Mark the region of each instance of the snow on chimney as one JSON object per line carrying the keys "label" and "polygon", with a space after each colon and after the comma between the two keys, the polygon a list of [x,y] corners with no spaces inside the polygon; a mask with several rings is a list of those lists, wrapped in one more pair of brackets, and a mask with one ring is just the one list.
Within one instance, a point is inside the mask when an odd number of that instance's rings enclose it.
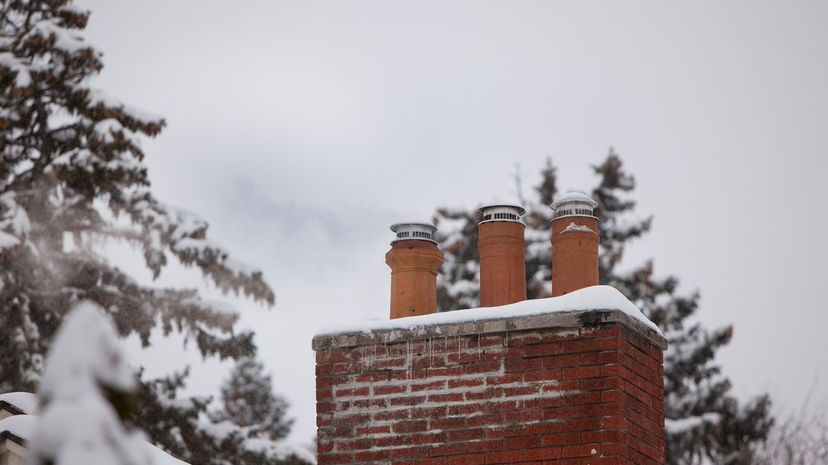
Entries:
{"label": "snow on chimney", "polygon": [[569,192],[556,200],[551,206],[553,212],[551,240],[552,246],[552,296],[559,296],[583,288],[599,284],[598,254],[599,240],[598,218],[593,215],[597,203],[587,195],[579,192]]}
{"label": "snow on chimney", "polygon": [[482,208],[483,220],[480,224],[481,304],[503,306],[436,313],[436,275],[443,258],[432,237],[436,227],[425,223],[402,223],[391,226],[397,237],[385,258],[392,270],[391,320],[341,324],[320,330],[311,343],[316,354],[317,446],[319,465],[484,465],[493,464],[664,465],[665,457],[663,351],[667,343],[661,331],[615,288],[597,285],[598,224],[592,212],[597,203],[584,194],[570,193],[553,203],[553,293],[568,295],[545,299],[526,300],[522,208],[514,205],[489,205]]}
{"label": "snow on chimney", "polygon": [[433,238],[436,227],[428,223],[408,222],[391,225],[391,230],[396,233],[396,239],[391,242],[391,249],[386,254],[386,262],[391,269],[391,284],[390,319],[433,313],[437,311],[436,286],[436,276],[444,258]]}
{"label": "snow on chimney", "polygon": [[555,298],[529,300],[501,307],[444,312],[403,319],[348,323],[320,330],[312,341],[316,353],[317,445],[319,465],[475,465],[502,464],[565,465],[663,465],[665,461],[663,351],[667,340],[619,291],[607,286],[595,286]]}
{"label": "snow on chimney", "polygon": [[480,207],[482,219],[479,225],[478,249],[480,261],[480,306],[485,307],[499,306],[526,300],[525,250],[524,225],[519,218],[526,212],[523,207],[507,204],[493,204]]}

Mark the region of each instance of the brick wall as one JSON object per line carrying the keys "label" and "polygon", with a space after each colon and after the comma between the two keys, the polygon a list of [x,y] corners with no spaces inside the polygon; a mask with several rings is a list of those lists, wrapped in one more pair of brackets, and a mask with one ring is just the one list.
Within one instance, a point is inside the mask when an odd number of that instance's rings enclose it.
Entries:
{"label": "brick wall", "polygon": [[317,412],[319,464],[397,464],[440,465],[524,464],[663,465],[664,461],[662,338],[618,311],[590,311],[441,327],[363,335],[317,336],[314,341],[317,365]]}

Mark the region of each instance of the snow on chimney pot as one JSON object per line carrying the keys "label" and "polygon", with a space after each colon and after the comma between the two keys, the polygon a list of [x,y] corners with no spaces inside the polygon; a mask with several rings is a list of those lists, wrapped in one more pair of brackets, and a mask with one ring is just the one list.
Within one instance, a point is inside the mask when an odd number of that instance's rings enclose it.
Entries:
{"label": "snow on chimney pot", "polygon": [[500,306],[525,300],[527,296],[526,291],[525,260],[525,241],[524,234],[525,226],[519,218],[525,213],[524,207],[507,204],[493,204],[480,207],[481,219],[479,226],[478,248],[480,261],[480,305],[484,307]]}
{"label": "snow on chimney pot", "polygon": [[437,311],[436,290],[436,276],[444,258],[433,238],[436,227],[429,223],[407,222],[392,225],[391,230],[396,233],[396,237],[391,243],[391,249],[386,254],[386,262],[392,271],[391,282],[390,315],[391,319],[433,313]]}
{"label": "snow on chimney pot", "polygon": [[597,217],[594,216],[594,209],[598,204],[588,195],[578,192],[569,192],[556,200],[551,206],[553,212],[551,240],[552,244],[552,296],[559,296],[583,288],[599,284],[598,258],[599,236],[598,231],[599,226]]}

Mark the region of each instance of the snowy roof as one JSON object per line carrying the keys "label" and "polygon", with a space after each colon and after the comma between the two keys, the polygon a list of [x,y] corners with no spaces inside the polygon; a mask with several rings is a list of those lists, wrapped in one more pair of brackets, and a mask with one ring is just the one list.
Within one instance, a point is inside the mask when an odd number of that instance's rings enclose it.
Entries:
{"label": "snowy roof", "polygon": [[559,197],[552,203],[551,208],[556,209],[561,205],[569,203],[586,203],[590,204],[593,208],[598,205],[590,196],[584,193],[575,191],[571,191]]}
{"label": "snowy roof", "polygon": [[24,441],[31,435],[36,421],[36,417],[32,415],[14,415],[1,420],[0,421],[0,436],[4,435],[4,433],[9,433],[15,437]]}
{"label": "snowy roof", "polygon": [[37,397],[35,394],[27,392],[12,392],[8,393],[0,394],[0,409],[5,405],[3,404],[9,405],[23,413],[28,414],[34,413],[37,407]]}
{"label": "snowy roof", "polygon": [[[418,335],[442,336],[455,335],[454,332],[442,331],[441,327],[509,320],[527,317],[549,316],[553,318],[542,319],[544,324],[553,325],[580,325],[577,315],[592,311],[601,311],[607,313],[619,313],[625,316],[606,321],[617,321],[636,327],[652,336],[661,346],[665,345],[664,337],[659,328],[642,314],[637,307],[615,288],[603,285],[599,285],[578,290],[558,297],[541,299],[528,300],[498,307],[475,308],[388,320],[373,320],[357,322],[349,322],[324,326],[317,331],[314,340],[314,345],[323,338],[342,335],[371,336],[383,333],[394,339],[413,334]],[[525,329],[505,324],[491,325],[492,330]]]}
{"label": "snowy roof", "polygon": [[[19,440],[26,441],[31,437],[38,419],[37,416],[28,414],[15,415],[10,416],[0,421],[0,437],[5,433],[9,433]],[[36,405],[36,395],[31,393],[21,392],[0,394],[0,400],[7,402],[26,412],[33,411]],[[145,442],[146,447],[152,457],[154,465],[188,465],[187,462],[182,461],[173,457],[157,447],[148,442]]]}

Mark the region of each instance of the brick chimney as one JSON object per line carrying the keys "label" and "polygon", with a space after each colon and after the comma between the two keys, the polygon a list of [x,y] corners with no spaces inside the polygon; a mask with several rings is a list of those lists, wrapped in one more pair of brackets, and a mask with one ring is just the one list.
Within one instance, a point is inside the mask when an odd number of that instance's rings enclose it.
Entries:
{"label": "brick chimney", "polygon": [[408,222],[391,225],[391,230],[396,233],[396,237],[385,257],[387,265],[391,268],[391,282],[390,319],[434,313],[437,309],[436,290],[436,275],[443,261],[443,256],[432,237],[437,228],[429,223]]}
{"label": "brick chimney", "polygon": [[583,288],[599,284],[598,253],[599,248],[598,220],[593,213],[597,203],[585,194],[577,192],[569,192],[556,200],[551,206],[553,210],[553,218],[551,223],[552,263],[552,296],[559,296]]}
{"label": "brick chimney", "polygon": [[664,337],[623,295],[609,286],[597,286],[554,298],[531,300],[501,307],[453,311],[388,321],[377,321],[320,331],[312,342],[316,355],[316,386],[319,465],[486,465],[490,464],[577,465],[663,465],[665,461],[663,360]]}
{"label": "brick chimney", "polygon": [[478,245],[480,269],[480,306],[485,307],[498,306],[526,300],[525,243],[524,232],[525,226],[519,218],[525,213],[525,209],[519,206],[506,204],[495,204],[481,207],[480,211],[482,220],[479,224],[479,234]]}

